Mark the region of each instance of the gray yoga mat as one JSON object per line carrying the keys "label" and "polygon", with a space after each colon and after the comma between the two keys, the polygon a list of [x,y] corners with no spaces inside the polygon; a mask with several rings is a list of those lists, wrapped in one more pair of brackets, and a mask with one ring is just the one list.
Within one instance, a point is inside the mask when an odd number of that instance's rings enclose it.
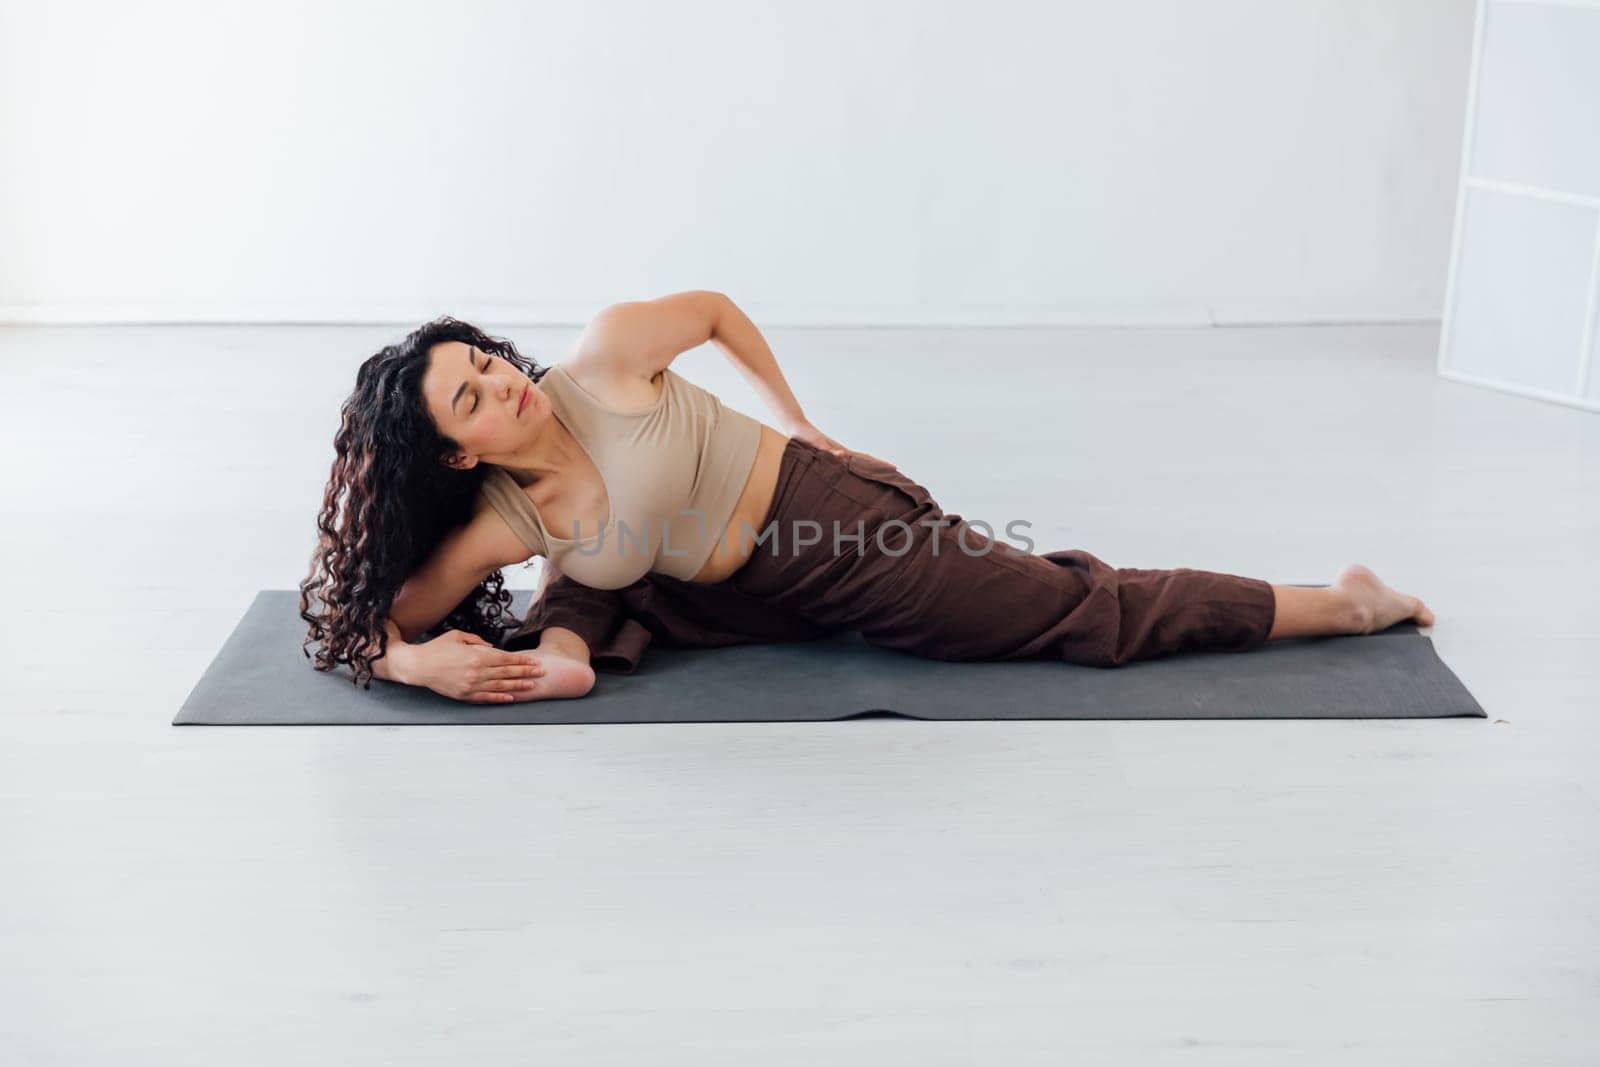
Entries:
{"label": "gray yoga mat", "polygon": [[[1484,711],[1413,623],[1403,623],[1376,635],[1277,640],[1256,651],[1187,653],[1105,669],[1053,661],[943,662],[872,647],[853,632],[812,641],[687,650],[651,645],[633,675],[598,673],[595,688],[584,698],[491,705],[458,702],[423,688],[373,679],[369,690],[355,687],[348,666],[317,672],[301,650],[305,631],[295,590],[262,590],[257,595],[174,719],[176,725],[663,723],[672,722],[824,721],[885,714],[936,720],[1057,719],[1402,718],[1486,716]],[[515,593],[511,608],[524,618],[531,593]]]}

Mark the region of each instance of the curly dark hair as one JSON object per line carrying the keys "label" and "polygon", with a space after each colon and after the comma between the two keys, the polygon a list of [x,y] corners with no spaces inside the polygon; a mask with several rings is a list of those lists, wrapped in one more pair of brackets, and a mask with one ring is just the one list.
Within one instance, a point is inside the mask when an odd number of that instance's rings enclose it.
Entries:
{"label": "curly dark hair", "polygon": [[[314,658],[315,669],[326,672],[342,662],[352,665],[355,685],[370,689],[371,661],[385,655],[389,635],[385,625],[395,595],[449,531],[469,520],[478,488],[491,469],[484,463],[462,471],[443,463],[461,445],[438,430],[426,407],[421,386],[432,346],[445,341],[461,341],[506,359],[537,383],[549,368],[521,354],[511,341],[489,336],[474,325],[443,315],[365,360],[357,372],[356,386],[342,406],[341,425],[334,439],[335,456],[317,524],[320,536],[308,576],[300,585],[300,615],[310,626],[301,651],[314,642],[324,642]],[[507,610],[513,594],[503,589],[503,573],[497,569],[424,638],[444,629],[462,629],[494,643],[515,620]],[[311,611],[313,595],[324,610]]]}

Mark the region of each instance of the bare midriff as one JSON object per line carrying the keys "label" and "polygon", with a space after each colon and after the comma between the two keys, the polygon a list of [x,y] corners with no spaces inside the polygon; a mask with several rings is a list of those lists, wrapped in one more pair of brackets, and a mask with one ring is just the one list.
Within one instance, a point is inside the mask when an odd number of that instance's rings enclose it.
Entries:
{"label": "bare midriff", "polygon": [[690,581],[711,583],[727,580],[744,565],[756,549],[755,539],[772,503],[782,458],[789,437],[762,423],[760,441],[754,464],[726,525],[726,533],[714,547],[706,563]]}

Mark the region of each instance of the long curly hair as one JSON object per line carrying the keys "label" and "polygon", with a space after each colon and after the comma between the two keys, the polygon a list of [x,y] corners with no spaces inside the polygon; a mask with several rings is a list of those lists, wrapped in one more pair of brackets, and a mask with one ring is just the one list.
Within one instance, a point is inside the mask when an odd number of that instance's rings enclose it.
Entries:
{"label": "long curly hair", "polygon": [[[449,531],[469,520],[478,488],[491,471],[486,463],[461,471],[443,463],[461,445],[438,430],[423,401],[422,384],[432,346],[445,341],[461,341],[506,359],[537,383],[549,369],[522,355],[511,341],[489,336],[471,324],[444,315],[412,331],[400,343],[384,347],[361,364],[353,391],[343,404],[331,472],[317,522],[319,537],[307,578],[300,583],[299,611],[310,628],[301,650],[318,641],[324,643],[314,657],[315,669],[326,672],[342,662],[352,665],[355,685],[370,689],[371,661],[385,655],[389,636],[385,623],[395,595]],[[434,630],[461,629],[496,644],[515,619],[507,609],[513,594],[503,589],[503,573],[497,570],[477,586]]]}

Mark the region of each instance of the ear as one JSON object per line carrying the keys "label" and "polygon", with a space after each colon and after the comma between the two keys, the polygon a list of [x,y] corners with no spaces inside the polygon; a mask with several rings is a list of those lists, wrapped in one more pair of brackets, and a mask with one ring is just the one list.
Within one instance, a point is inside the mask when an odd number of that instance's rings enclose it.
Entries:
{"label": "ear", "polygon": [[477,464],[477,458],[460,452],[456,452],[445,458],[445,464],[453,469],[464,471],[474,468]]}

